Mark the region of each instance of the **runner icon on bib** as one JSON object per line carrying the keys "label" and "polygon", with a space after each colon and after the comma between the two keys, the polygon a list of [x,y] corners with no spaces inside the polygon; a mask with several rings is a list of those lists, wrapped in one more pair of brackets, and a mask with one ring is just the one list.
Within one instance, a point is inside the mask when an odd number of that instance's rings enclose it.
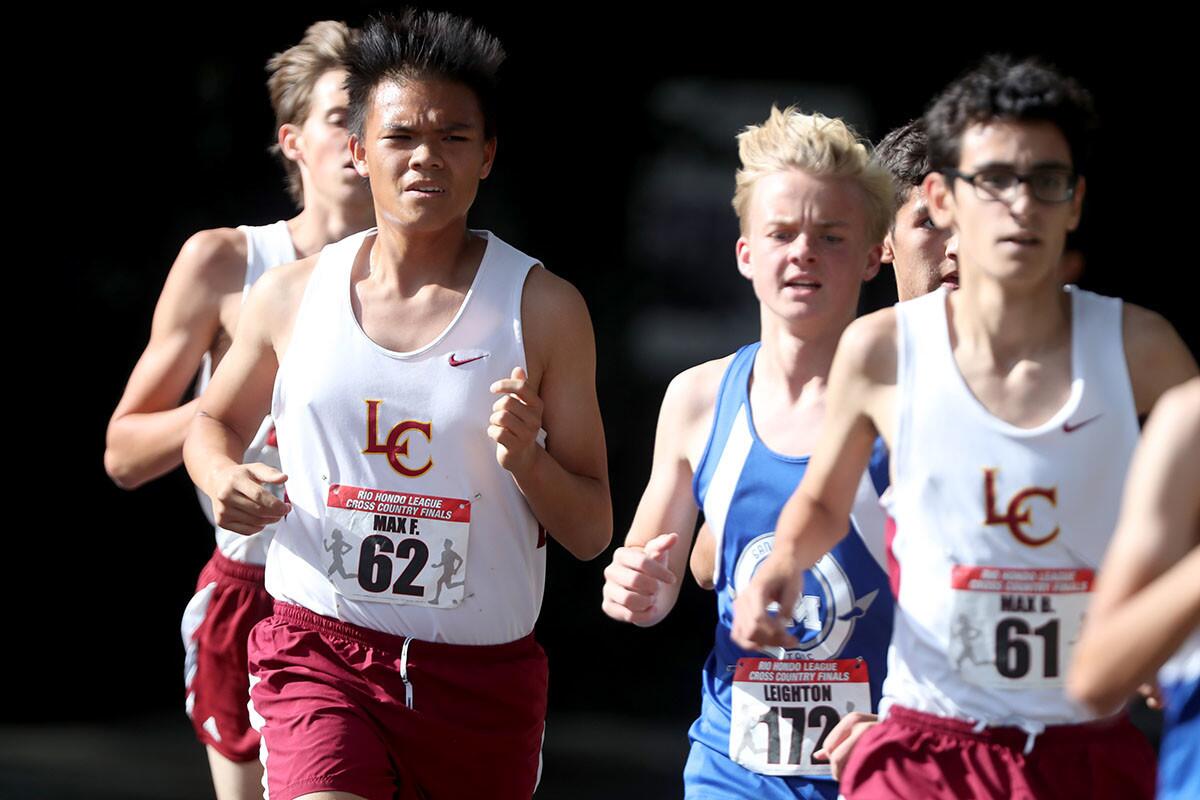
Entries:
{"label": "runner icon on bib", "polygon": [[358,600],[449,608],[457,607],[466,596],[466,569],[469,538],[471,502],[467,500],[372,489],[333,484],[329,489],[325,526],[339,546],[332,552],[340,563],[339,551],[345,555],[345,569],[330,568],[329,578],[338,593]]}
{"label": "runner icon on bib", "polygon": [[951,578],[952,609],[948,653],[951,665],[965,681],[981,687],[1005,689],[1062,688],[1072,648],[1078,638],[1093,582],[1092,570],[1069,568],[1023,568],[968,566],[954,566]]}

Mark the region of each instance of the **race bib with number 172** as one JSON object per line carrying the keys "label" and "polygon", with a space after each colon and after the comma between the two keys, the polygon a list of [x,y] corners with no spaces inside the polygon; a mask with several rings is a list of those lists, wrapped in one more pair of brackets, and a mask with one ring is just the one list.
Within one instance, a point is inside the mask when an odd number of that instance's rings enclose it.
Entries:
{"label": "race bib with number 172", "polygon": [[742,658],[738,661],[732,686],[729,755],[732,760],[757,773],[780,776],[831,776],[829,762],[813,760],[812,754],[821,748],[826,737],[845,714],[855,710],[871,712],[871,703],[867,664],[861,658],[826,661],[799,659]]}

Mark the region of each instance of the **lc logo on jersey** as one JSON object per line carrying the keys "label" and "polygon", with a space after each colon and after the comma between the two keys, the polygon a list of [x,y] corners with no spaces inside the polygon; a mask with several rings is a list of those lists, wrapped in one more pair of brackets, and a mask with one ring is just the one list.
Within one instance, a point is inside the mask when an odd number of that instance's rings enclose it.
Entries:
{"label": "lc logo on jersey", "polygon": [[[839,657],[854,631],[857,619],[865,615],[877,596],[878,589],[856,598],[848,573],[832,554],[827,554],[805,574],[805,592],[800,596],[791,612],[788,627],[800,626],[797,636],[800,640],[799,652],[803,658],[832,659]],[[773,549],[775,534],[773,530],[750,541],[737,559],[730,584],[733,593],[748,585],[754,574]],[[782,651],[774,655],[784,658]]]}
{"label": "lc logo on jersey", "polygon": [[1057,488],[1027,487],[1012,496],[1003,514],[999,513],[996,506],[996,476],[1000,470],[988,467],[984,472],[984,485],[986,512],[985,524],[989,526],[1006,525],[1017,540],[1029,546],[1041,546],[1053,541],[1058,535],[1061,529],[1057,525],[1050,531],[1037,532],[1033,529],[1032,514],[1032,504],[1035,499],[1045,500],[1051,506],[1057,506]]}
{"label": "lc logo on jersey", "polygon": [[414,438],[413,434],[420,434],[427,442],[431,442],[432,425],[430,421],[404,420],[391,428],[383,444],[379,443],[378,434],[378,417],[381,400],[366,400],[367,408],[366,448],[362,452],[366,454],[381,454],[386,456],[389,464],[397,473],[406,477],[417,477],[427,472],[433,465],[432,456],[427,454],[425,462],[419,465],[419,458],[410,456],[410,444]]}

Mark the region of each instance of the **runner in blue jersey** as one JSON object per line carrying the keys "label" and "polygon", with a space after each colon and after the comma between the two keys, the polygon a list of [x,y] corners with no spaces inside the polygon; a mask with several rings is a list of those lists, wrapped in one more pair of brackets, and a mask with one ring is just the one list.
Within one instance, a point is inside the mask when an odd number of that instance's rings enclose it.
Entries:
{"label": "runner in blue jersey", "polygon": [[875,275],[896,202],[888,173],[870,161],[868,150],[843,121],[774,108],[769,119],[738,136],[741,162],[733,204],[742,226],[735,250],[739,272],[751,282],[760,305],[761,340],[733,355],[686,370],[673,380],[662,403],[651,476],[625,542],[606,569],[603,608],[613,618],[648,627],[664,618],[676,601],[700,507],[717,543],[715,573],[719,602],[714,649],[703,670],[701,715],[690,731],[692,746],[684,776],[687,797],[834,798],[838,792],[828,764],[813,755],[844,714],[871,710],[878,701],[892,621],[892,602],[883,563],[883,514],[877,500],[886,485],[887,467],[881,449],[860,482],[853,534],[807,575],[804,594],[790,613],[798,646],[768,653],[747,652],[730,643],[731,600],[771,549],[774,523],[783,504],[802,476],[824,417],[826,380],[840,333],[854,317],[861,283]]}
{"label": "runner in blue jersey", "polygon": [[[896,212],[883,242],[882,262],[893,266],[898,299],[904,301],[926,294],[944,285],[952,289],[958,286],[957,255],[957,237],[951,231],[937,228],[931,223],[927,202],[921,184],[930,171],[928,153],[928,138],[922,121],[918,119],[907,123],[888,133],[875,148],[873,157],[892,177],[895,189]],[[828,761],[834,778],[838,777],[859,737],[872,725],[878,723],[877,715],[865,709],[841,716],[841,722],[825,737],[823,746],[817,757]],[[706,524],[698,532],[690,559],[690,567],[695,580],[704,588],[713,590],[715,582],[716,549],[710,526]]]}

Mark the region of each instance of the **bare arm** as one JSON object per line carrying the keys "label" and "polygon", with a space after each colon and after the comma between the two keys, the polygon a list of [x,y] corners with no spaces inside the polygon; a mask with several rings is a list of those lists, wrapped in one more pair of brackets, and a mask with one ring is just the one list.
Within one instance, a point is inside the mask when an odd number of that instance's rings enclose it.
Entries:
{"label": "bare arm", "polygon": [[1138,416],[1147,415],[1165,392],[1197,375],[1197,365],[1189,350],[1169,322],[1157,313],[1126,302],[1123,306],[1123,336],[1126,356]]}
{"label": "bare arm", "polygon": [[664,619],[676,602],[686,567],[690,540],[695,527],[698,511],[692,491],[693,471],[689,450],[697,430],[707,430],[717,387],[727,359],[687,370],[672,381],[664,397],[659,416],[651,474],[625,541],[625,545],[614,552],[612,563],[606,569],[602,608],[611,618],[643,626],[650,626]]}
{"label": "bare arm", "polygon": [[[539,267],[529,273],[522,300],[522,318],[533,381],[519,368],[491,387],[500,397],[495,404],[487,433],[497,442],[497,461],[512,474],[537,519],[558,542],[576,557],[587,561],[606,549],[612,536],[612,511],[608,480],[606,447],[595,382],[596,361],[594,335],[586,305],[575,287]],[[535,445],[539,428],[547,430],[546,449]]]}
{"label": "bare arm", "polygon": [[1111,712],[1127,699],[1140,684],[1152,680],[1155,672],[1200,624],[1200,377],[1167,393],[1148,423],[1131,465],[1118,526],[1105,561],[1069,675],[1068,691],[1100,713]]}
{"label": "bare arm", "polygon": [[844,537],[857,487],[869,460],[878,430],[887,428],[884,418],[891,419],[890,389],[895,383],[895,318],[890,309],[856,321],[844,332],[831,368],[825,417],[821,437],[804,477],[779,516],[773,552],[755,574],[749,587],[736,598],[732,639],[746,649],[760,649],[766,646],[795,647],[798,643],[781,621],[766,610],[773,601],[786,610],[793,607],[802,586],[803,574]]}
{"label": "bare arm", "polygon": [[231,228],[198,232],[184,245],[170,271],[155,310],[149,342],[133,370],[108,426],[104,459],[106,472],[119,487],[131,489],[166,473],[181,463],[183,442],[198,404],[196,400],[180,404],[206,353],[214,342],[220,329],[221,301],[241,288],[245,272],[245,243],[243,233]]}
{"label": "bare arm", "polygon": [[301,292],[315,258],[272,270],[256,283],[248,298],[233,343],[201,399],[199,411],[184,446],[184,461],[195,484],[213,500],[214,513],[220,526],[240,533],[251,534],[280,519],[289,507],[263,487],[264,483],[282,484],[287,476],[262,463],[241,464],[245,450],[270,408],[270,400],[282,343],[289,332]]}

